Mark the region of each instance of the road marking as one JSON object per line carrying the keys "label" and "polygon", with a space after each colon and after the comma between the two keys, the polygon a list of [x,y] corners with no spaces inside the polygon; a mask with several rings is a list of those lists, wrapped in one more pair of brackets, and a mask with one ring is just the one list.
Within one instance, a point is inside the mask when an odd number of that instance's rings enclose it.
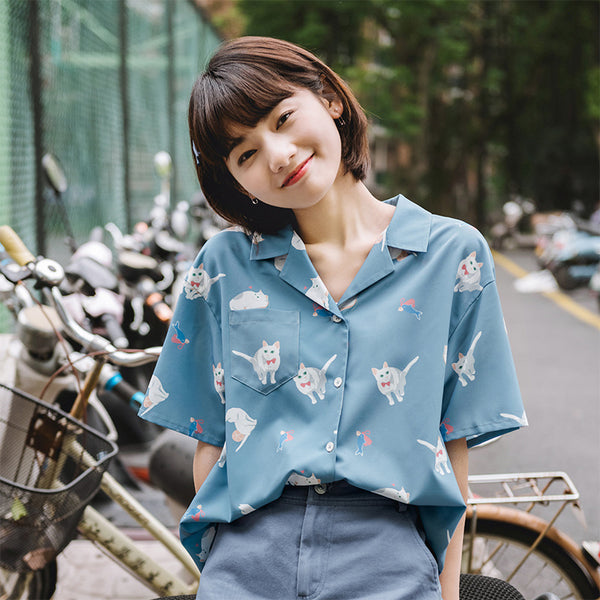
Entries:
{"label": "road marking", "polygon": [[[576,318],[600,330],[600,316],[585,308],[561,291],[553,291],[549,292],[541,292],[541,294],[557,304],[561,308]],[[521,278],[530,273],[518,265],[506,256],[496,251],[492,251],[495,263],[503,268],[516,278]]]}

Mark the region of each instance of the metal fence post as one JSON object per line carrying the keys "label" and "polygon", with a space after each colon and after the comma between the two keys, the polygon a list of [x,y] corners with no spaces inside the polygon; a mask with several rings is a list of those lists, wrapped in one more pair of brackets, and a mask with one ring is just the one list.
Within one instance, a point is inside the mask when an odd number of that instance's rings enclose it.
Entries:
{"label": "metal fence post", "polygon": [[123,173],[124,198],[126,227],[129,232],[132,227],[132,219],[130,185],[130,164],[129,107],[128,98],[129,94],[128,71],[128,63],[127,59],[128,51],[128,26],[127,5],[126,0],[120,0],[119,18],[120,58],[120,71],[119,75],[122,116]]}
{"label": "metal fence post", "polygon": [[35,171],[35,199],[34,199],[36,251],[41,254],[46,254],[45,210],[44,203],[44,183],[42,177],[41,162],[44,152],[43,104],[41,80],[40,33],[39,4],[35,2],[28,2],[29,12],[30,68],[30,83],[32,98],[32,109]]}

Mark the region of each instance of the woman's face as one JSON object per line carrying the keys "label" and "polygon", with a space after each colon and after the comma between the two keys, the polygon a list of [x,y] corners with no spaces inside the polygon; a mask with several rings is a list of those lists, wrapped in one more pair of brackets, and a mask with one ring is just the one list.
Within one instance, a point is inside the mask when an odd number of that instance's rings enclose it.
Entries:
{"label": "woman's face", "polygon": [[330,102],[305,89],[299,89],[296,93],[280,102],[271,112],[254,127],[233,128],[238,140],[225,162],[232,175],[248,194],[267,204],[278,207],[293,209],[309,208],[321,200],[331,188],[341,172],[341,141],[334,119],[342,115],[342,103],[338,100]]}

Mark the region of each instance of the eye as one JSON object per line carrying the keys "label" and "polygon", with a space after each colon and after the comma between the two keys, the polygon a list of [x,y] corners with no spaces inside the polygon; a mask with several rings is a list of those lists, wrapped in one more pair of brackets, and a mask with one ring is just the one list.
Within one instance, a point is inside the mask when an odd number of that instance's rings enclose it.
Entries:
{"label": "eye", "polygon": [[239,157],[237,162],[238,166],[242,165],[255,154],[255,150],[249,150],[247,151],[242,153]]}
{"label": "eye", "polygon": [[276,127],[278,129],[286,122],[291,115],[293,111],[289,111],[284,113],[279,117],[279,118],[277,122]]}

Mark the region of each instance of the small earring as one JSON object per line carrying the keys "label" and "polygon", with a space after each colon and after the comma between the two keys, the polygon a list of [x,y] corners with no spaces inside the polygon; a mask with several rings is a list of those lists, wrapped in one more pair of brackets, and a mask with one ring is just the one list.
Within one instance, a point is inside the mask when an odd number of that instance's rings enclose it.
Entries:
{"label": "small earring", "polygon": [[257,205],[259,201],[258,200],[256,197],[251,197],[251,202],[253,205]]}
{"label": "small earring", "polygon": [[341,116],[336,120],[340,127],[346,125],[346,123],[342,116]]}

